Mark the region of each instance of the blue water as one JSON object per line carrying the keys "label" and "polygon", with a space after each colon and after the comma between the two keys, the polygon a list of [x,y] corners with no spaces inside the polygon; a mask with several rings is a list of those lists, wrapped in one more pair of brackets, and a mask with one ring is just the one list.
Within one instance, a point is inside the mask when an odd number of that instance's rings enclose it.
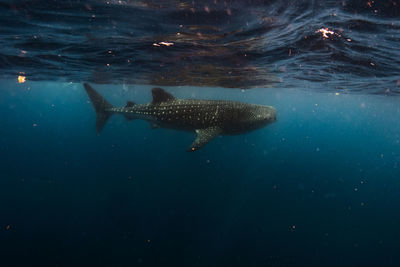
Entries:
{"label": "blue water", "polygon": [[[400,1],[313,1],[309,0],[287,1],[175,1],[48,1],[0,1],[0,211],[0,266],[389,266],[399,266],[400,212]],[[123,116],[113,115],[98,136],[95,129],[96,113],[83,87],[83,82],[88,82],[115,106],[124,106],[127,100],[145,104],[151,101],[151,88],[158,85],[178,98],[232,100],[274,106],[277,111],[277,121],[259,130],[242,135],[217,137],[195,153],[186,152],[196,133],[151,128],[148,122],[137,120],[127,122]]]}
{"label": "blue water", "polygon": [[[183,97],[229,99],[276,106],[279,120],[263,129],[245,135],[218,137],[196,153],[184,152],[196,136],[191,133],[152,128],[144,121],[126,122],[122,116],[113,116],[99,137],[95,133],[95,113],[81,84],[28,82],[16,85],[14,81],[3,81],[1,89],[1,137],[0,224],[1,252],[9,266],[33,265],[38,266],[104,265],[109,266],[314,266],[328,265],[333,266],[398,265],[397,250],[399,233],[400,147],[400,108],[397,98],[380,96],[331,94],[278,89],[255,89],[248,91],[216,90],[212,88],[166,88],[176,96]],[[96,86],[115,106],[129,99],[140,103],[150,101],[150,86],[135,86],[125,91],[119,86]]]}

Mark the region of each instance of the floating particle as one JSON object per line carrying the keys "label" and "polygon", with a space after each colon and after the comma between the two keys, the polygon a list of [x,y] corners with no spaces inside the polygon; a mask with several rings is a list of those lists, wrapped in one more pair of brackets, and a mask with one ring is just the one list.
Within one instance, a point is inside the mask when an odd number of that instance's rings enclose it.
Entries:
{"label": "floating particle", "polygon": [[24,76],[19,75],[18,78],[18,82],[21,83],[27,82],[26,81],[26,77]]}
{"label": "floating particle", "polygon": [[37,124],[36,123],[32,123],[34,124],[31,126],[36,127],[37,127]]}

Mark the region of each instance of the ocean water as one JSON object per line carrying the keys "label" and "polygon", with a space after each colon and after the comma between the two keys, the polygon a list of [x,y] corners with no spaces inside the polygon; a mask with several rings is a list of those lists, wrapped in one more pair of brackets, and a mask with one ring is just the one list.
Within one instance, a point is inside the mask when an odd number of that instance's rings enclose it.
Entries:
{"label": "ocean water", "polygon": [[[400,1],[157,1],[0,1],[0,187],[0,266],[399,266],[400,214]],[[113,115],[99,135],[95,130],[96,113],[83,87],[83,82],[88,82],[115,106],[124,106],[127,100],[145,104],[151,101],[151,87],[161,87],[178,98],[231,100],[273,106],[277,109],[277,121],[261,129],[242,135],[217,137],[198,151],[186,152],[196,133],[151,128],[148,122],[141,120],[127,122],[123,116]]]}

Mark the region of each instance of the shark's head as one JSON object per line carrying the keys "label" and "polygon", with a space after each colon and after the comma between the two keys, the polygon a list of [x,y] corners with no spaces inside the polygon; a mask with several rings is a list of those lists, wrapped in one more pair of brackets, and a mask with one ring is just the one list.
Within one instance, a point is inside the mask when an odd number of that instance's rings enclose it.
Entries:
{"label": "shark's head", "polygon": [[254,105],[254,106],[251,110],[252,116],[254,120],[253,123],[254,123],[254,127],[257,128],[262,127],[268,124],[276,121],[276,110],[274,107],[270,106]]}
{"label": "shark's head", "polygon": [[253,110],[256,121],[267,124],[276,121],[276,110],[274,107],[270,106],[256,106],[258,107]]}
{"label": "shark's head", "polygon": [[239,133],[243,133],[262,128],[263,127],[271,123],[276,121],[276,109],[271,106],[257,105],[251,104],[247,104],[241,108],[236,110],[237,115],[232,116],[233,120],[224,130],[225,133],[230,133],[234,134]]}

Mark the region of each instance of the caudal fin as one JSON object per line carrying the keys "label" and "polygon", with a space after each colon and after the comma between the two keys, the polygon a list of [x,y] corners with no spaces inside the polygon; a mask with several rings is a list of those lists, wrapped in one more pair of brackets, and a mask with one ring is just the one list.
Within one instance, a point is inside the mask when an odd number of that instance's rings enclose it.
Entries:
{"label": "caudal fin", "polygon": [[87,93],[90,98],[93,105],[95,109],[97,115],[96,124],[96,129],[97,133],[100,133],[109,118],[112,114],[109,110],[114,107],[96,91],[88,84],[84,82],[84,86]]}

